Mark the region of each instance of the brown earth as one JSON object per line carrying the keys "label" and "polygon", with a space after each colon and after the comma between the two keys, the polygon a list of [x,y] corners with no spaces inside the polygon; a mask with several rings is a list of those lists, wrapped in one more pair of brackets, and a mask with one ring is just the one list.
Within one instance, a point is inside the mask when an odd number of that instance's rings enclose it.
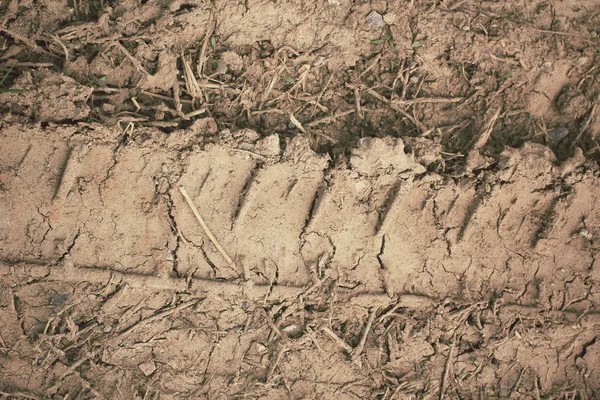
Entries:
{"label": "brown earth", "polygon": [[[44,399],[90,398],[435,399],[600,399],[600,274],[597,257],[600,240],[600,117],[600,4],[594,0],[512,2],[426,1],[227,1],[183,0],[112,1],[0,0],[0,397]],[[193,206],[214,236],[213,242],[192,210]]]}

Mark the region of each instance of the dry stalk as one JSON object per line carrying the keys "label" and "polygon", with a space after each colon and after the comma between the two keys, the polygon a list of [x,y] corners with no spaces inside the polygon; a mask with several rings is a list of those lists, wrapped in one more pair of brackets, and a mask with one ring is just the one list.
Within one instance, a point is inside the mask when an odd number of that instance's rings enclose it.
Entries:
{"label": "dry stalk", "polygon": [[190,65],[182,52],[181,56],[182,62],[184,69],[183,74],[184,72],[184,78],[187,91],[193,99],[202,99],[203,93],[197,80],[195,77]]}
{"label": "dry stalk", "polygon": [[352,347],[345,342],[334,333],[330,328],[326,327],[322,327],[323,332],[324,332],[340,347],[345,350],[348,354],[352,354]]}
{"label": "dry stalk", "polygon": [[478,139],[473,146],[473,150],[477,150],[483,148],[487,143],[490,137],[493,130],[495,124],[500,114],[500,107],[488,122],[485,129],[483,130]]}
{"label": "dry stalk", "polygon": [[233,261],[228,255],[212,233],[197,209],[188,193],[184,187],[180,186],[179,188],[181,193],[185,199],[202,228],[213,244],[218,250],[230,266],[233,266]]}
{"label": "dry stalk", "polygon": [[446,361],[441,379],[438,399],[443,400],[445,391],[451,367],[452,360],[455,347],[455,338],[454,338],[449,348],[449,352]]}
{"label": "dry stalk", "polygon": [[[204,78],[204,70],[206,59],[206,53],[208,48],[208,44],[211,37],[214,31],[215,27],[215,23],[213,22],[210,27],[205,36],[200,53],[197,66],[197,72],[200,79]],[[208,20],[213,20],[213,16],[212,10]]]}
{"label": "dry stalk", "polygon": [[453,98],[424,98],[406,99],[402,100],[398,99],[391,101],[391,104],[402,105],[426,104],[433,103],[455,103],[464,100],[464,97],[455,97]]}
{"label": "dry stalk", "polygon": [[365,327],[359,343],[356,348],[352,352],[352,361],[355,362],[358,360],[364,349],[365,343],[366,345],[366,340],[370,331],[376,315],[377,309],[371,311],[367,323]]}

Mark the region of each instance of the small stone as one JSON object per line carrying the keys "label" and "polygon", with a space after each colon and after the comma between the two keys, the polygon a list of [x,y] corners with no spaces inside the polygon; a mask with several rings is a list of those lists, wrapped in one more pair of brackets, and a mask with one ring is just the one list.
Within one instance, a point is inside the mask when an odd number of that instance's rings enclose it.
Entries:
{"label": "small stone", "polygon": [[263,354],[267,352],[267,347],[262,344],[258,342],[254,342],[253,345],[254,348],[253,349],[256,353],[261,354]]}
{"label": "small stone", "polygon": [[383,16],[383,18],[384,22],[389,25],[393,25],[395,23],[396,19],[396,14],[394,13],[388,13]]}
{"label": "small stone", "polygon": [[579,66],[583,66],[588,63],[589,59],[590,58],[583,56],[585,57],[580,57],[578,60],[578,62]]}
{"label": "small stone", "polygon": [[372,25],[373,27],[377,29],[382,27],[385,23],[383,18],[382,15],[375,11],[373,11],[366,17],[366,21]]}
{"label": "small stone", "polygon": [[300,329],[299,328],[298,326],[294,324],[291,324],[283,328],[282,329],[283,332],[290,333],[296,332]]}
{"label": "small stone", "polygon": [[554,144],[558,144],[569,134],[569,130],[567,128],[563,127],[557,127],[548,131],[548,134]]}
{"label": "small stone", "polygon": [[313,66],[316,67],[323,66],[325,64],[325,60],[326,60],[324,56],[320,56],[313,62]]}
{"label": "small stone", "polygon": [[62,305],[68,300],[69,296],[68,294],[59,294],[55,296],[54,301],[53,300],[54,305]]}
{"label": "small stone", "polygon": [[226,73],[228,68],[226,63],[224,61],[220,60],[218,61],[217,62],[217,67],[215,72],[218,74],[224,74]]}
{"label": "small stone", "polygon": [[419,78],[416,76],[414,76],[409,79],[410,83],[415,84],[417,84],[419,82]]}
{"label": "small stone", "polygon": [[156,366],[153,360],[149,361],[138,365],[138,367],[142,372],[145,376],[149,376],[156,371]]}

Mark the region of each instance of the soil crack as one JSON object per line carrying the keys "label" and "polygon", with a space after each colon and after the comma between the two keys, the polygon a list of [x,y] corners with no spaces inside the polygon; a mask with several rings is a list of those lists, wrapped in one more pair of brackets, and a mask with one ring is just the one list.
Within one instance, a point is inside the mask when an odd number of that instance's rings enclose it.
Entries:
{"label": "soil crack", "polygon": [[180,277],[179,271],[179,267],[178,252],[180,248],[181,244],[181,236],[173,210],[174,203],[171,194],[171,186],[167,190],[167,213],[170,223],[170,229],[176,240],[175,248],[172,250],[170,252],[172,260],[172,270],[176,277]]}

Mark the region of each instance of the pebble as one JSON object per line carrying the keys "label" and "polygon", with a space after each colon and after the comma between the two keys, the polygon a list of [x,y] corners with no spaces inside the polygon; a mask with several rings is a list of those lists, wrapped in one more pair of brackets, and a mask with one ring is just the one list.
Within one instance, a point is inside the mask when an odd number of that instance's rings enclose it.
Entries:
{"label": "pebble", "polygon": [[69,294],[59,294],[55,296],[54,301],[53,300],[54,305],[61,305],[65,303],[68,299],[69,298]]}
{"label": "pebble", "polygon": [[138,365],[138,367],[146,377],[152,374],[156,370],[156,366],[153,360],[149,361]]}
{"label": "pebble", "polygon": [[569,134],[569,130],[567,128],[563,127],[556,127],[548,131],[548,134],[551,139],[554,143],[554,144],[558,144]]}
{"label": "pebble", "polygon": [[553,72],[553,63],[549,61],[547,61],[543,63],[542,68],[547,72]]}
{"label": "pebble", "polygon": [[371,24],[374,28],[381,28],[384,24],[384,20],[382,16],[382,15],[375,11],[373,11],[366,17],[366,21]]}
{"label": "pebble", "polygon": [[396,18],[396,14],[394,13],[388,13],[383,16],[383,18],[384,22],[389,25],[393,25],[395,22]]}

